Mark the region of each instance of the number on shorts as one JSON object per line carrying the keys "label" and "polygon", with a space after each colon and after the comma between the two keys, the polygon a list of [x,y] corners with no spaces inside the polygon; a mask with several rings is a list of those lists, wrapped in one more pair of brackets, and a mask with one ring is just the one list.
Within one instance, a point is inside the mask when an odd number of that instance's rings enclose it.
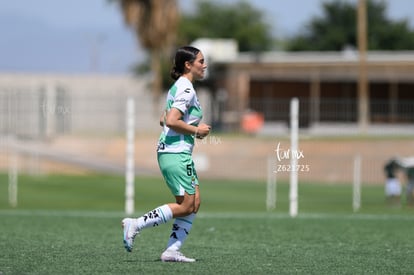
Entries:
{"label": "number on shorts", "polygon": [[193,165],[189,164],[186,166],[187,170],[187,174],[188,176],[192,176],[192,166]]}

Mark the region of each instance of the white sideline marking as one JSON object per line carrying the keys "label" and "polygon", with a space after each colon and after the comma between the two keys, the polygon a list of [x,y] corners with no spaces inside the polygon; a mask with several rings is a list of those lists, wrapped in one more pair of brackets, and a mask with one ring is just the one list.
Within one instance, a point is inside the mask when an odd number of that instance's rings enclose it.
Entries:
{"label": "white sideline marking", "polygon": [[[124,212],[110,211],[106,212],[102,211],[76,211],[54,210],[0,210],[0,216],[49,216],[72,217],[99,218],[121,218],[125,216]],[[410,215],[390,214],[338,214],[316,213],[301,213],[295,218],[302,219],[338,219],[361,220],[401,220],[414,221],[414,216]],[[239,212],[201,212],[197,214],[198,218],[214,219],[212,218],[221,219],[230,219],[228,218],[245,219],[269,218],[272,219],[292,219],[288,214],[280,213],[256,212],[245,212],[247,213]],[[136,213],[132,215],[136,217],[144,213]]]}

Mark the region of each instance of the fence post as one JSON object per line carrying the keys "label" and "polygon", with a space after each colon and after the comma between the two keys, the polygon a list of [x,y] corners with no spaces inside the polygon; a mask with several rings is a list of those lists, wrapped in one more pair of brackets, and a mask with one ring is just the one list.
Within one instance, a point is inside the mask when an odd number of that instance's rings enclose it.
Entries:
{"label": "fence post", "polygon": [[[291,163],[290,162],[291,167],[290,180],[290,194],[289,192],[290,207],[289,209],[291,217],[296,217],[298,213],[298,172],[296,168],[298,161],[296,157],[290,157]],[[292,98],[290,105],[290,110],[291,132],[291,152],[298,152],[298,136],[299,100],[296,98]]]}
{"label": "fence post", "polygon": [[354,165],[353,190],[353,211],[355,212],[359,210],[361,205],[361,157],[360,155],[356,155],[354,159]]}
{"label": "fence post", "polygon": [[134,187],[135,167],[135,163],[134,159],[135,149],[134,142],[135,144],[135,103],[133,98],[129,97],[126,103],[126,172],[125,179],[126,177],[125,200],[125,211],[128,216],[134,212],[134,202],[135,192]]}

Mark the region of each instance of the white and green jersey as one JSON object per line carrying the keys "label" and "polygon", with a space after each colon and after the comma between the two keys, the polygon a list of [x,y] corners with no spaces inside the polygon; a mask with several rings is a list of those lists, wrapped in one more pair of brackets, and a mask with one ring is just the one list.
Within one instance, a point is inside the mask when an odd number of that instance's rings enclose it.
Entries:
{"label": "white and green jersey", "polygon": [[[166,103],[166,113],[172,108],[177,108],[183,115],[182,120],[188,124],[196,126],[199,124],[202,118],[202,110],[191,81],[184,77],[180,77],[169,90]],[[160,136],[157,151],[161,153],[190,153],[191,155],[194,145],[194,135],[186,135],[178,133],[168,127],[164,123],[163,130]]]}

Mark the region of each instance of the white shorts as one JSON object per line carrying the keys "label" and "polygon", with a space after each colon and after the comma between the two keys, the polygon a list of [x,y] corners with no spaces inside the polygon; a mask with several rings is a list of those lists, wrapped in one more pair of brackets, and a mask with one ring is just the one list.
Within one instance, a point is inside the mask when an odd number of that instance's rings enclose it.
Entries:
{"label": "white shorts", "polygon": [[386,196],[400,196],[401,194],[401,186],[399,180],[395,178],[388,178],[385,185],[385,192]]}

